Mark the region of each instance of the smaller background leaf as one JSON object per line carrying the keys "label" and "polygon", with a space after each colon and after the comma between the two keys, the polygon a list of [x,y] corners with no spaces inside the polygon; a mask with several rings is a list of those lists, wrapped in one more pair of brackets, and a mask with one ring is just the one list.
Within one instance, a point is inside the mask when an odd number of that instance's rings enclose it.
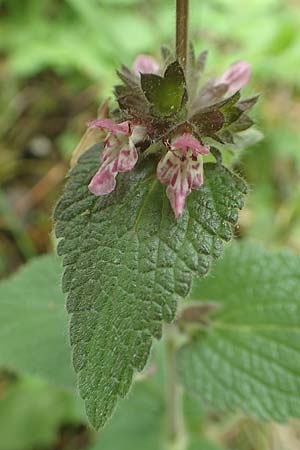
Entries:
{"label": "smaller background leaf", "polygon": [[47,255],[33,260],[15,275],[0,284],[0,366],[13,369],[19,372],[36,375],[58,385],[75,388],[75,377],[71,368],[71,361],[67,333],[67,318],[64,307],[64,299],[60,289],[61,270],[58,259],[52,255]]}
{"label": "smaller background leaf", "polygon": [[197,334],[192,341],[180,350],[178,356],[178,365],[181,378],[185,387],[221,410],[242,410],[266,419],[283,420],[291,416],[300,416],[300,338],[300,258],[287,252],[270,252],[257,245],[249,243],[227,248],[224,258],[218,262],[211,275],[202,281],[196,280],[190,297],[194,300],[204,300],[215,301],[221,305],[214,314],[211,327]]}
{"label": "smaller background leaf", "polygon": [[0,450],[31,450],[34,448],[50,448],[56,441],[59,429],[63,424],[78,423],[82,423],[82,415],[76,398],[68,393],[50,386],[42,381],[27,377],[18,379],[18,378],[3,389],[3,380],[1,380],[0,405]]}

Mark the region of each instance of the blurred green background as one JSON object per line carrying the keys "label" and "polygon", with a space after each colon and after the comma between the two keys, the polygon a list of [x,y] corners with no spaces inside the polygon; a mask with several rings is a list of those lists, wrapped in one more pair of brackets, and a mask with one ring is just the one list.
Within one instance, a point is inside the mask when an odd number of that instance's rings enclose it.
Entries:
{"label": "blurred green background", "polygon": [[[51,251],[51,210],[62,189],[64,177],[68,170],[70,156],[85,130],[85,122],[95,117],[100,101],[112,94],[112,86],[116,80],[115,69],[122,63],[130,65],[138,53],[149,53],[158,58],[160,44],[173,44],[175,23],[174,0],[0,0],[0,275],[5,278],[32,257]],[[192,39],[197,51],[209,49],[208,74],[220,74],[230,64],[239,59],[247,59],[253,67],[252,79],[246,90],[246,94],[262,93],[261,100],[254,114],[258,128],[264,132],[264,139],[244,152],[236,168],[247,180],[251,188],[246,207],[241,215],[237,236],[254,238],[271,246],[289,246],[297,252],[300,248],[300,3],[296,0],[191,0],[190,26]],[[93,439],[74,404],[74,399],[61,392],[53,393],[38,380],[16,379],[14,374],[4,372],[0,378],[0,419],[5,416],[6,424],[0,431],[0,450],[72,450],[88,448]],[[258,426],[259,443],[251,436],[246,418],[223,441],[234,449],[259,450],[266,448],[284,450],[300,448],[297,432],[291,427],[277,433],[286,433],[290,447],[275,447],[270,429],[265,433],[264,425]],[[3,437],[3,433],[18,436],[14,441]],[[27,421],[33,411],[38,420]],[[11,407],[11,419],[4,411]],[[204,449],[214,449],[205,443]]]}

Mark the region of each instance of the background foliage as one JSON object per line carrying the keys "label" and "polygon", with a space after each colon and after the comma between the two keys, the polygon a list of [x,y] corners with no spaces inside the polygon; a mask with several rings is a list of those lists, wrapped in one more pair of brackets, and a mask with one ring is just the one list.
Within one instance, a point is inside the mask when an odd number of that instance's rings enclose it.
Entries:
{"label": "background foliage", "polygon": [[[68,169],[69,156],[85,130],[85,122],[95,117],[99,102],[109,94],[116,79],[115,68],[123,62],[130,65],[137,52],[150,53],[158,57],[160,43],[172,43],[174,26],[173,0],[0,0],[0,271],[3,278],[36,255],[47,252],[52,248],[50,216],[54,203],[61,191],[64,177]],[[266,138],[245,152],[235,168],[250,182],[251,190],[246,207],[241,215],[237,236],[243,238],[253,237],[269,246],[290,246],[295,252],[300,250],[300,151],[299,107],[300,89],[299,65],[300,55],[300,6],[293,0],[254,0],[242,3],[238,0],[191,0],[191,36],[198,50],[209,49],[208,73],[220,73],[230,63],[241,58],[249,60],[253,67],[253,77],[248,89],[248,94],[263,93],[256,119]],[[6,442],[2,450],[44,450],[86,448],[92,441],[79,405],[75,405],[73,395],[59,392],[52,396],[49,386],[34,374],[23,377],[4,372],[0,381],[0,411],[6,411],[6,426],[0,429],[0,442]],[[285,450],[300,448],[297,439],[298,425],[294,423],[289,427],[260,425],[251,419],[209,416],[197,411],[197,422],[190,425],[200,436],[205,425],[207,437],[222,436],[221,442],[229,448],[245,450],[279,449],[283,439]],[[35,340],[29,333],[41,324],[42,317],[26,309],[26,300],[23,309],[16,308],[21,318],[40,318],[38,324],[28,323],[28,331],[22,321],[11,322],[14,311],[7,312],[6,320],[22,335],[34,355]],[[132,400],[132,411],[145,409],[140,404],[149,402],[148,412],[154,428],[159,429],[157,407],[151,397],[147,400]],[[40,434],[28,433],[28,442],[23,434],[28,428],[25,418],[35,416],[39,422],[34,427]],[[12,352],[8,354],[0,347],[1,364],[13,365]],[[20,366],[13,369],[24,370],[29,355],[15,354]],[[129,425],[116,418],[120,435]],[[1,302],[4,297],[4,289],[16,289],[5,284],[1,293]],[[194,406],[187,401],[187,407],[193,417]],[[1,326],[2,339],[5,340],[5,327]],[[10,443],[4,436],[16,439]],[[67,367],[61,376],[67,377]],[[198,440],[194,447],[200,449]],[[144,396],[149,395],[146,386]],[[149,449],[156,445],[150,442]]]}

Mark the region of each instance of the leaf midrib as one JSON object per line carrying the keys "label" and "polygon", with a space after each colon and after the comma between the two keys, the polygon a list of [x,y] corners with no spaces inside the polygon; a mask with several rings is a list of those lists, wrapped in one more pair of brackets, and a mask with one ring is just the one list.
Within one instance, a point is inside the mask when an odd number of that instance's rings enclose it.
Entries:
{"label": "leaf midrib", "polygon": [[148,202],[153,191],[158,183],[158,181],[154,173],[149,179],[153,178],[152,184],[151,184],[146,196],[145,196],[144,200],[141,205],[139,211],[137,215],[136,220],[133,226],[133,232],[137,233],[137,228],[139,223],[141,219],[145,208]]}

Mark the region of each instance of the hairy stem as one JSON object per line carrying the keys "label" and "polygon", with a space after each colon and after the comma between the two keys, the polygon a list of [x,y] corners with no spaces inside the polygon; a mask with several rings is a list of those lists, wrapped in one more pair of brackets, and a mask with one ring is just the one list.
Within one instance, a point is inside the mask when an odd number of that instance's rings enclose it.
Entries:
{"label": "hairy stem", "polygon": [[176,53],[178,58],[184,69],[186,68],[187,60],[188,38],[188,26],[189,4],[189,0],[176,0]]}
{"label": "hairy stem", "polygon": [[187,445],[186,433],[185,433],[183,412],[182,395],[182,389],[177,380],[177,375],[175,355],[176,355],[178,337],[174,325],[168,325],[166,331],[166,396],[167,418],[167,450],[185,450]]}

